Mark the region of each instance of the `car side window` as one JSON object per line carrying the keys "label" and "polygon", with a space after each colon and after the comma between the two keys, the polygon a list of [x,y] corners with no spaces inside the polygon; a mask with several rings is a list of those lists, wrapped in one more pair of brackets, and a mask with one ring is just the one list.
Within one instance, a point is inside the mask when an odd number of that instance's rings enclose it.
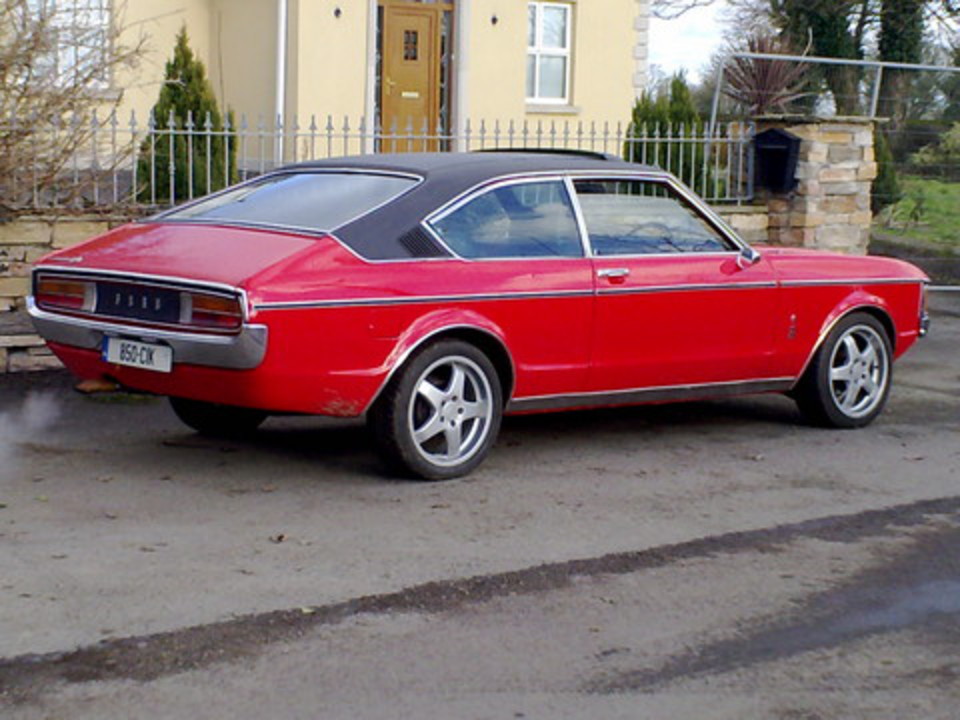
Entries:
{"label": "car side window", "polygon": [[498,187],[480,195],[431,223],[432,227],[454,252],[463,257],[473,259],[523,257],[579,257],[584,254],[572,205],[564,184],[560,181],[520,183]]}
{"label": "car side window", "polygon": [[594,254],[601,256],[676,253],[719,252],[736,251],[733,243],[723,236],[682,197],[664,182],[637,180],[577,180],[574,184]]}

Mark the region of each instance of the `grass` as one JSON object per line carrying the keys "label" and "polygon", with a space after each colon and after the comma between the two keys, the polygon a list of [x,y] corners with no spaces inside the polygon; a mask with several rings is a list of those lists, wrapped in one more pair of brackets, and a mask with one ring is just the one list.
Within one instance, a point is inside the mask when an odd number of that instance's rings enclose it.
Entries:
{"label": "grass", "polygon": [[910,176],[901,176],[900,180],[904,192],[903,197],[899,202],[883,211],[875,220],[874,231],[886,241],[894,241],[939,255],[960,255],[960,183]]}

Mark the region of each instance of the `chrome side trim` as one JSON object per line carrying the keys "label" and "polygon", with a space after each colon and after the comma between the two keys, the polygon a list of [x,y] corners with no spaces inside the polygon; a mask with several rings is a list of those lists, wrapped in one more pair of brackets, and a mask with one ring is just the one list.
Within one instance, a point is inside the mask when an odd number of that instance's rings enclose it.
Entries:
{"label": "chrome side trim", "polygon": [[603,391],[564,395],[555,395],[515,398],[508,403],[505,412],[521,412],[610,405],[667,402],[703,399],[767,392],[785,392],[793,386],[795,379],[790,377],[687,385],[664,386],[613,391]]}
{"label": "chrome side trim", "polygon": [[461,295],[375,298],[364,298],[344,300],[273,302],[258,303],[253,308],[258,311],[269,310],[310,309],[350,307],[382,306],[424,304],[443,302],[470,302],[527,299],[544,299],[574,297],[591,297],[594,293],[592,289],[585,290],[562,290],[546,292],[525,292],[494,294],[465,294]]}
{"label": "chrome side trim", "polygon": [[850,279],[822,280],[789,280],[781,281],[781,287],[805,287],[828,286],[843,286],[847,285],[852,286],[877,285],[902,284],[924,284],[924,281],[916,278],[852,278]]}
{"label": "chrome side trim", "polygon": [[31,295],[27,300],[27,308],[37,332],[47,341],[90,350],[100,351],[104,337],[126,337],[148,342],[162,343],[173,348],[174,362],[231,369],[252,369],[260,365],[266,353],[268,332],[267,327],[262,325],[244,325],[237,335],[210,335],[146,328],[56,314],[39,309]]}
{"label": "chrome side trim", "polygon": [[774,289],[778,287],[777,283],[773,281],[759,281],[757,282],[725,283],[681,284],[657,286],[629,287],[602,287],[597,290],[599,295],[619,295],[646,294],[660,292],[677,292],[750,289]]}
{"label": "chrome side trim", "polygon": [[[363,409],[362,414],[367,413],[396,373],[407,361],[414,352],[422,347],[433,338],[442,333],[459,330],[467,330],[479,332],[487,336],[502,347],[510,365],[511,378],[516,379],[516,367],[512,355],[499,337],[488,330],[474,325],[462,324],[452,324],[435,329],[425,335],[403,352],[394,362],[368,403]],[[503,388],[503,396],[507,396],[508,388]]]}
{"label": "chrome side trim", "polygon": [[[275,310],[311,309],[425,304],[443,302],[484,302],[504,300],[565,298],[574,297],[590,297],[596,293],[592,290],[559,290],[547,292],[526,292],[491,294],[470,294],[439,296],[424,296],[408,298],[385,298],[381,297],[344,300],[275,302],[258,303],[253,308],[258,311]],[[719,284],[683,284],[629,288],[602,288],[597,290],[596,294],[606,295],[621,294],[637,294],[661,292],[680,292],[710,290],[771,289],[776,288],[777,284],[771,281],[767,282]]]}

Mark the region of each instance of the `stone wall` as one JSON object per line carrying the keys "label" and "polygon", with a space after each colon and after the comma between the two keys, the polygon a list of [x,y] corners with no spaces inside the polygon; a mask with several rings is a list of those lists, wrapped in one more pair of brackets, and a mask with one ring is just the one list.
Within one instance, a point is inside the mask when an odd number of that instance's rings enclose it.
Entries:
{"label": "stone wall", "polygon": [[758,199],[765,200],[769,211],[769,243],[779,245],[814,248],[865,255],[869,241],[872,218],[870,203],[872,182],[877,174],[873,143],[874,123],[869,120],[858,118],[831,119],[787,118],[763,118],[758,121],[758,132],[773,128],[783,129],[801,138],[799,161],[796,173],[798,184],[792,192],[783,194],[758,191]]}
{"label": "stone wall", "polygon": [[743,206],[717,206],[713,208],[741,238],[752,244],[766,244],[769,239],[769,212],[766,205],[745,205]]}
{"label": "stone wall", "polygon": [[69,247],[111,228],[110,220],[87,218],[62,218],[54,220],[39,218],[23,217],[11,222],[0,223],[0,312],[12,310],[23,305],[23,298],[29,293],[29,279],[31,264],[44,255],[54,250]]}
{"label": "stone wall", "polygon": [[63,218],[55,220],[25,217],[0,224],[0,373],[37,370],[61,367],[59,362],[35,333],[23,310],[25,297],[29,292],[31,263],[53,250],[71,246],[108,229],[112,222],[98,218]]}

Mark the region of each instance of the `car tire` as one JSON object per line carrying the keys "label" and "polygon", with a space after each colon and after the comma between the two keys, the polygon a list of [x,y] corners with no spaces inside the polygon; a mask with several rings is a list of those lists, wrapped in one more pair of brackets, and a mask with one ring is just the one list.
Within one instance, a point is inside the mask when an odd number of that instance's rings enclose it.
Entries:
{"label": "car tire", "polygon": [[169,402],[174,412],[181,421],[202,435],[213,437],[237,437],[251,433],[257,429],[267,417],[267,413],[259,410],[174,397],[170,397]]}
{"label": "car tire", "polygon": [[892,353],[890,340],[886,330],[878,319],[867,313],[854,313],[841,319],[826,337],[793,394],[801,411],[812,424],[828,427],[843,428],[863,427],[873,421],[883,409],[888,397],[892,378]]}
{"label": "car tire", "polygon": [[503,401],[500,379],[490,359],[475,346],[458,340],[440,340],[425,347],[412,356],[391,380],[369,413],[369,425],[381,456],[391,469],[403,475],[426,480],[444,480],[467,475],[482,462],[496,439],[501,423]]}

